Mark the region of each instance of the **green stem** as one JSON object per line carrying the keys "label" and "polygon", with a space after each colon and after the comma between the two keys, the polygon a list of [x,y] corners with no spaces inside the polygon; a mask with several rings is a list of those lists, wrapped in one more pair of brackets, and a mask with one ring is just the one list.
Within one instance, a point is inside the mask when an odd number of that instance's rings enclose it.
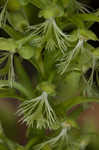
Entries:
{"label": "green stem", "polygon": [[31,96],[33,96],[33,90],[32,83],[27,73],[22,65],[18,56],[15,56],[14,58],[14,62],[16,73],[18,77],[19,82],[26,88],[27,88]]}
{"label": "green stem", "polygon": [[29,149],[33,147],[33,145],[34,145],[38,142],[40,138],[36,137],[35,137],[31,139],[25,147],[25,150],[31,150]]}

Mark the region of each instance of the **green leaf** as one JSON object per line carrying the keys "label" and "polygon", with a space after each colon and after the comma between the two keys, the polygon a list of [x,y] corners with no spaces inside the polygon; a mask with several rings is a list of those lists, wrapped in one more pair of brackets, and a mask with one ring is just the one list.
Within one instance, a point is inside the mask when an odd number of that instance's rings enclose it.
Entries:
{"label": "green leaf", "polygon": [[60,106],[62,110],[63,109],[67,112],[68,111],[75,106],[79,104],[87,103],[94,102],[99,102],[99,98],[90,98],[79,96],[77,97],[75,97],[62,102],[61,102]]}
{"label": "green leaf", "polygon": [[79,18],[84,21],[99,22],[99,17],[94,14],[90,13],[90,14],[85,13],[83,14],[78,14],[74,16],[78,18]]}
{"label": "green leaf", "polygon": [[93,41],[99,40],[97,36],[96,37],[95,33],[90,30],[82,29],[79,30],[81,36],[83,37],[87,40],[95,40]]}

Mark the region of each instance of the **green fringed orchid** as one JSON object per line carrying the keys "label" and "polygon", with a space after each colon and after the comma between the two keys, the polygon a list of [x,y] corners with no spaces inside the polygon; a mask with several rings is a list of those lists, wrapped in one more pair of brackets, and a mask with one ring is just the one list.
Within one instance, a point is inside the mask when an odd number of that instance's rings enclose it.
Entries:
{"label": "green fringed orchid", "polygon": [[[22,102],[18,108],[17,114],[20,118],[21,122],[26,124],[28,132],[27,135],[27,144],[23,147],[14,143],[7,139],[6,139],[7,146],[2,143],[6,140],[1,137],[0,138],[0,142],[1,149],[10,150],[60,150],[85,150],[88,144],[90,144],[91,138],[90,134],[82,133],[81,129],[77,123],[76,120],[83,108],[82,104],[94,102],[99,102],[99,64],[99,48],[92,46],[92,42],[98,42],[99,40],[97,35],[90,28],[94,23],[99,21],[98,11],[93,12],[91,8],[81,1],[75,0],[6,0],[2,0],[0,3],[0,31],[4,34],[0,36],[0,98],[17,98]],[[74,106],[79,106],[80,109],[75,109],[69,117],[68,113]]]}

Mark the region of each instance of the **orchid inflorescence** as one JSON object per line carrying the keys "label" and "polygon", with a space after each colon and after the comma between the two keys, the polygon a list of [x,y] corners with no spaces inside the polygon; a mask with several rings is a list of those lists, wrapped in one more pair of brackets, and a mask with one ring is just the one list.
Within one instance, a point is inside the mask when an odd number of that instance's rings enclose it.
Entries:
{"label": "orchid inflorescence", "polygon": [[[95,101],[97,102],[99,97],[98,91],[99,81],[99,48],[95,48],[91,43],[91,41],[99,41],[99,40],[95,33],[91,31],[91,27],[95,22],[99,22],[98,11],[92,11],[93,9],[82,2],[82,0],[19,0],[2,0],[0,3],[0,29],[4,32],[6,36],[0,38],[0,98],[4,98],[6,94],[9,97],[17,98],[22,101],[16,114],[20,117],[19,122],[26,124],[30,141],[26,144],[26,150],[43,150],[43,148],[51,150],[85,150],[86,146],[90,143],[89,133],[87,137],[84,132],[83,138],[81,138],[81,129],[74,125],[78,112],[68,123],[68,116],[67,118],[68,111],[74,106],[84,103]],[[32,135],[39,139],[38,141],[31,142],[31,134],[35,130],[39,131],[39,135]],[[50,137],[44,136],[43,130],[45,131],[49,130]],[[44,138],[45,139],[40,139],[40,133]],[[75,132],[78,133],[75,137]],[[22,148],[19,145],[19,150]]]}

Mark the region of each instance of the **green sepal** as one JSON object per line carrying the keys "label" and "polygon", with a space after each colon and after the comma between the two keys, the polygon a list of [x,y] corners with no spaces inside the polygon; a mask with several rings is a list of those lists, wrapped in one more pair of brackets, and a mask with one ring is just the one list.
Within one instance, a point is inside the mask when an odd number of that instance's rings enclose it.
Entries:
{"label": "green sepal", "polygon": [[27,59],[29,59],[34,56],[34,48],[31,46],[27,44],[24,45],[16,51],[18,52],[21,57],[22,55],[22,58]]}
{"label": "green sepal", "polygon": [[55,94],[55,85],[54,85],[50,83],[45,81],[45,82],[40,83],[37,88],[37,89],[41,91],[45,91],[46,93],[51,95]]}
{"label": "green sepal", "polygon": [[39,16],[41,16],[42,18],[42,16],[46,19],[50,19],[50,18],[63,16],[64,12],[62,8],[60,6],[56,5],[51,5],[53,6],[50,6],[46,9],[45,10],[41,10]]}
{"label": "green sepal", "polygon": [[17,47],[17,45],[15,41],[16,40],[14,40],[10,38],[7,38],[9,39],[3,38],[1,36],[0,41],[0,50],[3,50],[8,51],[14,53]]}

